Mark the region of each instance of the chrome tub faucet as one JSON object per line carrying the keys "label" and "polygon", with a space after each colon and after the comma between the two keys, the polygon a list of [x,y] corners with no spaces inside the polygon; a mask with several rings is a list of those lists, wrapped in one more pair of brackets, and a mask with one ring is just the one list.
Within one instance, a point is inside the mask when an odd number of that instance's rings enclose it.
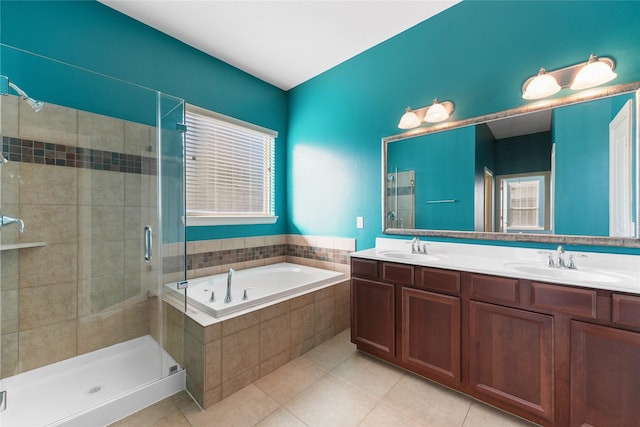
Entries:
{"label": "chrome tub faucet", "polygon": [[230,268],[227,275],[227,288],[226,295],[224,301],[224,303],[230,303],[232,302],[231,291],[232,277],[235,271],[233,268]]}

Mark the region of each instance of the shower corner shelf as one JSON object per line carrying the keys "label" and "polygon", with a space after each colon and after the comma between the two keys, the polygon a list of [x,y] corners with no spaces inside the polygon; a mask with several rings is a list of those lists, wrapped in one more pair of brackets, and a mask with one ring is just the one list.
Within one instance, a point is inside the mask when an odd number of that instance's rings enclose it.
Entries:
{"label": "shower corner shelf", "polygon": [[0,245],[0,251],[29,248],[40,247],[46,246],[48,244],[45,242],[32,242],[30,243],[24,243],[14,244],[4,245]]}

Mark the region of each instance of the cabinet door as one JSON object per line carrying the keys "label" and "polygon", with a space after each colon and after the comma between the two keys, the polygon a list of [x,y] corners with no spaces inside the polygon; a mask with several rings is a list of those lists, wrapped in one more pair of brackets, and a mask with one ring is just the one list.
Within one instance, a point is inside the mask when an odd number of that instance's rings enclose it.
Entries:
{"label": "cabinet door", "polygon": [[640,333],[620,330],[614,328],[573,321],[571,327],[571,426],[582,427],[637,427],[640,423]]}
{"label": "cabinet door", "polygon": [[402,360],[415,372],[428,376],[436,376],[459,384],[461,380],[460,371],[460,298],[413,289],[404,287],[402,291]]}
{"label": "cabinet door", "polygon": [[522,409],[532,414],[551,420],[553,416],[553,320],[551,316],[479,302],[470,301],[470,379],[472,388],[480,394]]}
{"label": "cabinet door", "polygon": [[351,282],[352,314],[352,341],[359,345],[363,345],[365,350],[377,354],[395,357],[395,352],[394,285],[353,278]]}

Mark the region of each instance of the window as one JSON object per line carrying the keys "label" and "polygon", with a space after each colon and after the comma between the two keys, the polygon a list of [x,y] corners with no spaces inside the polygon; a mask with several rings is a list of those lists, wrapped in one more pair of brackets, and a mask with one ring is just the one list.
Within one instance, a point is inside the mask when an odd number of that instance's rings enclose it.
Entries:
{"label": "window", "polygon": [[500,214],[499,230],[503,232],[525,232],[544,233],[550,231],[550,172],[544,170],[543,172],[506,175],[496,177],[498,187],[501,195],[497,201]]}
{"label": "window", "polygon": [[539,181],[511,182],[508,181],[509,207],[509,226],[515,228],[531,228],[538,227],[539,219]]}
{"label": "window", "polygon": [[192,106],[187,104],[186,113],[186,197],[188,225],[273,223],[278,218],[274,216],[274,165],[276,132]]}

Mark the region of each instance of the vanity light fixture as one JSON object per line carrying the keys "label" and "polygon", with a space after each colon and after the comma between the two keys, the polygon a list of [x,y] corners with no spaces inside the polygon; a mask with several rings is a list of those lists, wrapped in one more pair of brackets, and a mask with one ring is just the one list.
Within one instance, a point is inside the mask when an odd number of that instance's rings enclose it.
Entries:
{"label": "vanity light fixture", "polygon": [[570,88],[573,90],[580,90],[598,86],[614,79],[617,75],[614,71],[615,65],[615,61],[608,57],[601,57],[599,58],[592,54],[588,61],[559,69],[551,71],[547,71],[542,67],[538,74],[527,79],[522,87],[523,98],[528,100],[545,98],[554,94],[564,88]]}
{"label": "vanity light fixture", "polygon": [[523,94],[523,99],[540,99],[554,94],[561,90],[560,86],[552,75],[548,74],[544,68],[540,68],[539,73],[529,81]]}
{"label": "vanity light fixture", "polygon": [[571,89],[578,90],[589,88],[603,84],[614,79],[618,75],[613,71],[614,65],[613,60],[606,61],[607,58],[598,59],[595,55],[591,54],[589,59],[586,65],[580,69],[571,86]]}
{"label": "vanity light fixture", "polygon": [[450,101],[440,101],[436,98],[431,105],[414,110],[409,107],[408,106],[398,125],[399,129],[412,129],[420,126],[422,122],[433,123],[437,123],[448,119],[454,110],[454,104]]}
{"label": "vanity light fixture", "polygon": [[453,103],[449,101],[439,102],[437,98],[435,98],[431,106],[427,109],[424,120],[425,122],[434,123],[440,122],[448,119],[454,108]]}
{"label": "vanity light fixture", "polygon": [[411,129],[417,127],[421,124],[421,121],[413,110],[409,107],[407,107],[405,112],[401,118],[397,128],[404,129]]}

